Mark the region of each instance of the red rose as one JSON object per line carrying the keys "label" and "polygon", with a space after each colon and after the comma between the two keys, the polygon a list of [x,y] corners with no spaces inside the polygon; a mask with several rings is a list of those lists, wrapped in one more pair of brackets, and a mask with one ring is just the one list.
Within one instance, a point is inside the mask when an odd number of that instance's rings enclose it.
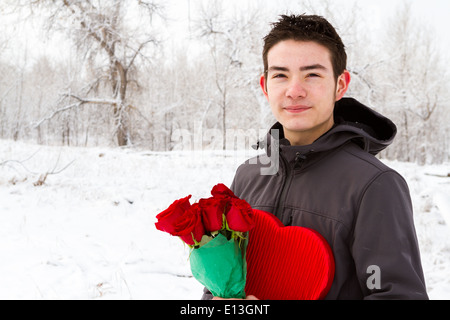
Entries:
{"label": "red rose", "polygon": [[209,198],[207,199],[200,199],[199,202],[200,209],[204,226],[206,231],[212,232],[217,231],[222,229],[223,223],[223,213],[224,215],[227,203],[226,199]]}
{"label": "red rose", "polygon": [[223,184],[217,184],[216,187],[215,185],[211,191],[211,194],[216,198],[237,198],[231,190]]}
{"label": "red rose", "polygon": [[231,206],[226,216],[227,221],[229,229],[236,231],[245,232],[249,230],[254,226],[253,215],[253,210],[249,204],[244,200],[237,198],[232,198],[230,202]]}
{"label": "red rose", "polygon": [[176,220],[175,225],[175,230],[174,235],[179,236],[186,244],[191,245],[195,245],[193,238],[195,238],[195,241],[200,242],[205,232],[202,222],[201,216],[198,203],[194,203],[185,213]]}
{"label": "red rose", "polygon": [[187,211],[191,206],[189,199],[191,198],[191,194],[189,196],[175,201],[165,210],[157,215],[158,222],[154,224],[158,230],[167,232],[172,235],[175,231],[175,221]]}

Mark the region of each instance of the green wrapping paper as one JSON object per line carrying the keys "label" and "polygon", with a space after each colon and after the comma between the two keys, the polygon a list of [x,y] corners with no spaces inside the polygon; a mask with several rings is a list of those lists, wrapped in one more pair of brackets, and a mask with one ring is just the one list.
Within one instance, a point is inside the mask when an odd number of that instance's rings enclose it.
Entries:
{"label": "green wrapping paper", "polygon": [[245,256],[247,241],[240,242],[234,239],[228,240],[223,234],[218,234],[215,238],[199,248],[192,250],[190,257],[190,265],[193,276],[211,292],[215,296],[225,298],[245,298],[245,290],[247,267]]}

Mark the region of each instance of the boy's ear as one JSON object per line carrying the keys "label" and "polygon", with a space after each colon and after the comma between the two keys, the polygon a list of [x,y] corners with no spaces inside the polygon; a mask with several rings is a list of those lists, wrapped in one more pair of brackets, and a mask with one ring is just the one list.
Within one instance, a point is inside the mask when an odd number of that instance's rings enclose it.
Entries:
{"label": "boy's ear", "polygon": [[340,100],[344,95],[348,89],[351,78],[349,71],[345,70],[344,71],[339,77],[337,80],[336,91],[336,101]]}
{"label": "boy's ear", "polygon": [[265,74],[261,75],[260,80],[260,85],[263,92],[266,97],[268,97],[267,90],[266,80],[264,75]]}

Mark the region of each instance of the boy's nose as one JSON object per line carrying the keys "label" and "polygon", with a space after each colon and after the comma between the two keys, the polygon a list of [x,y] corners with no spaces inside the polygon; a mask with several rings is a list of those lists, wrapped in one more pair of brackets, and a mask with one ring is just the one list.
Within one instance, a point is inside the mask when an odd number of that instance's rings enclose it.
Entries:
{"label": "boy's nose", "polygon": [[290,82],[286,92],[286,96],[293,99],[302,98],[306,96],[306,91],[303,85],[298,80],[294,80]]}

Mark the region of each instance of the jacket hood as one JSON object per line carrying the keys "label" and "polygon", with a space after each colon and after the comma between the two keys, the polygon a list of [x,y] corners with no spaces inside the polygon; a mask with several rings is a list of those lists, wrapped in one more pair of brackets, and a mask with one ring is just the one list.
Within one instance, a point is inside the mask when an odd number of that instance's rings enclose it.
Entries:
{"label": "jacket hood", "polygon": [[[306,146],[295,146],[296,151],[303,154],[311,152],[318,152],[330,150],[340,146],[350,141],[354,142],[367,152],[376,155],[392,143],[397,131],[395,124],[389,119],[352,98],[343,98],[336,102],[334,110],[334,116],[335,126],[310,145]],[[271,146],[271,140],[281,147],[290,145],[289,141],[284,138],[283,128],[281,124],[277,122],[271,129],[266,138],[263,142],[269,152]],[[279,137],[272,135],[273,130],[278,130]],[[257,147],[261,146],[260,142]]]}

